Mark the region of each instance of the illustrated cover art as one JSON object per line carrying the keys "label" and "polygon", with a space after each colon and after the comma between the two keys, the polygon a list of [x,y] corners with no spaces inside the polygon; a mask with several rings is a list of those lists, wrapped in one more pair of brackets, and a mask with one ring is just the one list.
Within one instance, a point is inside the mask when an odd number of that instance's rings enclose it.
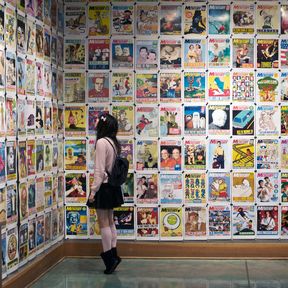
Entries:
{"label": "illustrated cover art", "polygon": [[0,143],[0,183],[5,183],[6,177],[5,169],[6,167],[5,168],[6,164],[5,166],[6,159],[5,142],[1,142],[3,143]]}
{"label": "illustrated cover art", "polygon": [[184,146],[185,157],[184,158],[184,169],[188,170],[192,169],[196,169],[198,170],[202,169],[205,170],[206,168],[206,141],[203,139],[190,139],[192,140],[185,139]]}
{"label": "illustrated cover art", "polygon": [[136,185],[136,203],[139,204],[158,204],[158,174],[137,174]]}
{"label": "illustrated cover art", "polygon": [[140,36],[147,36],[152,35],[150,36],[158,35],[158,5],[139,5],[139,3],[136,7],[136,34]]}
{"label": "illustrated cover art", "polygon": [[66,237],[69,238],[82,237],[82,238],[87,236],[88,235],[87,226],[87,207],[85,206],[66,206],[66,233]]}
{"label": "illustrated cover art", "polygon": [[50,26],[51,26],[51,0],[43,0],[43,21],[45,25]]}
{"label": "illustrated cover art", "polygon": [[43,44],[44,54],[44,60],[48,62],[52,61],[51,60],[51,32],[47,29],[45,27],[44,32]]}
{"label": "illustrated cover art", "polygon": [[280,184],[279,173],[263,172],[258,172],[257,175],[256,182],[257,196],[257,201],[258,203],[267,202],[273,202],[278,203],[279,201]]}
{"label": "illustrated cover art", "polygon": [[21,266],[25,264],[27,262],[28,252],[28,223],[23,223],[19,228],[19,261]]}
{"label": "illustrated cover art", "polygon": [[140,140],[136,141],[136,154],[135,152],[136,158],[136,170],[140,171],[143,170],[157,170],[158,168],[158,141],[156,140]]}
{"label": "illustrated cover art", "polygon": [[36,187],[35,180],[36,179],[30,178],[27,183],[28,197],[28,210],[29,216],[34,215],[32,214],[36,213]]}
{"label": "illustrated cover art", "polygon": [[109,102],[109,85],[110,81],[109,77],[109,73],[88,73],[87,76],[88,87],[88,91],[86,95],[86,100],[91,103],[98,102],[96,103]]}
{"label": "illustrated cover art", "polygon": [[197,240],[203,238],[207,236],[207,214],[206,207],[198,206],[187,206],[189,207],[185,207],[185,234],[184,239],[191,240]]}
{"label": "illustrated cover art", "polygon": [[282,72],[281,74],[281,78],[280,89],[281,101],[285,102],[288,101],[288,72]]}
{"label": "illustrated cover art", "polygon": [[65,60],[64,65],[66,69],[84,69],[85,67],[85,39],[70,39],[66,38],[64,42],[64,58]]}
{"label": "illustrated cover art", "polygon": [[92,3],[88,5],[88,19],[87,24],[88,36],[109,36],[110,34],[110,6],[106,5],[96,5]]}
{"label": "illustrated cover art", "polygon": [[134,168],[134,144],[132,139],[121,139],[120,138],[119,143],[121,147],[121,151],[120,156],[127,159],[129,163],[129,169],[133,170]]}
{"label": "illustrated cover art", "polygon": [[232,163],[233,169],[253,169],[254,167],[255,152],[254,139],[239,139],[241,138],[235,139],[234,137],[232,147]]}
{"label": "illustrated cover art", "polygon": [[88,42],[88,69],[98,70],[99,69],[109,69],[110,65],[110,40],[108,39],[89,39]]}
{"label": "illustrated cover art", "polygon": [[209,27],[209,34],[216,35],[229,35],[230,33],[230,5],[209,5],[208,17]]}
{"label": "illustrated cover art", "polygon": [[40,20],[38,21],[43,21],[43,8],[44,10],[43,3],[45,1],[41,0],[35,0],[35,13],[36,19]]}
{"label": "illustrated cover art", "polygon": [[51,38],[51,52],[50,50],[51,56],[51,61],[52,65],[57,66],[57,35],[56,35],[52,33]]}
{"label": "illustrated cover art", "polygon": [[210,139],[209,142],[209,168],[207,169],[218,170],[224,169],[228,170],[230,166],[230,155],[231,155],[229,147],[229,139]]}
{"label": "illustrated cover art", "polygon": [[181,68],[182,63],[181,58],[182,60],[181,44],[181,40],[173,40],[164,39],[160,40],[160,68],[163,69],[170,69]]}
{"label": "illustrated cover art", "polygon": [[4,29],[5,21],[5,17],[4,6],[2,5],[3,3],[0,6],[0,41],[1,47],[4,43],[4,39],[5,33]]}
{"label": "illustrated cover art", "polygon": [[96,125],[96,120],[97,120],[100,113],[109,113],[109,106],[105,106],[91,105],[91,103],[88,107],[88,134],[92,136],[95,136],[96,130],[95,131]]}
{"label": "illustrated cover art", "polygon": [[6,130],[5,115],[6,111],[5,110],[5,100],[4,96],[1,95],[0,98],[0,136],[3,137],[6,135]]}
{"label": "illustrated cover art", "polygon": [[206,129],[206,106],[204,105],[202,106],[184,106],[184,134],[187,135],[205,135]]}
{"label": "illustrated cover art", "polygon": [[46,213],[45,214],[45,219],[44,217],[45,225],[45,229],[44,234],[45,244],[47,245],[51,241],[52,233],[52,218],[51,211],[50,211]]}
{"label": "illustrated cover art", "polygon": [[18,14],[17,17],[17,52],[24,54],[25,54],[26,50],[24,49],[26,48],[25,44],[26,38],[25,40],[26,34],[26,30],[25,32],[26,26],[26,22],[24,17]]}
{"label": "illustrated cover art", "polygon": [[112,57],[112,68],[126,68],[131,69],[133,68],[134,54],[134,47],[133,42],[135,42],[131,39],[112,39],[112,45],[111,49]]}
{"label": "illustrated cover art", "polygon": [[29,219],[28,224],[28,249],[29,257],[30,259],[36,256],[35,254],[36,250],[36,217]]}
{"label": "illustrated cover art", "polygon": [[288,206],[282,206],[281,209],[281,238],[287,238],[288,234]]}
{"label": "illustrated cover art", "polygon": [[123,193],[124,201],[125,204],[132,203],[134,203],[134,173],[128,173],[126,181],[122,184],[121,188]]}
{"label": "illustrated cover art", "polygon": [[16,136],[17,124],[17,106],[16,97],[9,97],[7,94],[6,99],[6,135],[9,136]]}
{"label": "illustrated cover art", "polygon": [[9,50],[16,51],[16,27],[17,23],[16,20],[17,20],[16,16],[16,12],[12,9],[8,7],[6,7],[5,12],[5,31],[6,29],[5,38],[6,46]]}
{"label": "illustrated cover art", "polygon": [[158,74],[156,73],[136,73],[136,77],[135,84],[136,82],[135,101],[136,103],[147,104],[154,104],[157,102],[158,96],[158,88],[157,90],[158,84]]}
{"label": "illustrated cover art", "polygon": [[182,207],[163,207],[163,205],[160,209],[160,239],[163,240],[181,240],[183,237],[183,214]]}
{"label": "illustrated cover art", "polygon": [[251,203],[255,201],[255,181],[254,172],[233,172],[232,177],[233,184],[232,187],[232,198],[233,202],[247,202]]}
{"label": "illustrated cover art", "polygon": [[5,74],[6,92],[8,93],[15,93],[16,91],[16,56],[15,54],[8,51],[6,53],[6,76]]}
{"label": "illustrated cover art", "polygon": [[26,66],[25,59],[21,57],[17,57],[16,59],[16,63],[17,81],[16,79],[17,94],[20,95],[24,96],[25,95],[26,83]]}
{"label": "illustrated cover art", "polygon": [[135,237],[135,227],[134,212],[134,208],[133,206],[127,207],[129,206],[123,207],[124,206],[116,208],[115,208],[113,212],[113,216],[115,224],[117,231],[117,238],[122,239],[134,239]]}
{"label": "illustrated cover art", "polygon": [[7,181],[16,180],[16,165],[17,161],[16,146],[16,141],[7,141],[6,144],[6,156],[7,160],[6,165]]}
{"label": "illustrated cover art", "polygon": [[112,35],[133,35],[134,27],[134,9],[133,5],[122,6],[114,5],[112,7],[112,32],[111,30]]}
{"label": "illustrated cover art", "polygon": [[230,72],[226,71],[209,71],[208,78],[208,100],[215,101],[229,101],[230,97],[230,84],[231,86],[230,79]]}
{"label": "illustrated cover art", "polygon": [[182,29],[182,7],[177,5],[160,5],[160,14],[159,12],[160,18],[160,35],[181,35]]}
{"label": "illustrated cover art", "polygon": [[[280,46],[281,50],[280,51],[280,58],[281,68],[288,68],[288,39],[281,39]],[[288,35],[288,31],[287,29],[287,33]]]}
{"label": "illustrated cover art", "polygon": [[23,178],[27,177],[27,160],[26,141],[19,141],[18,144],[18,163],[19,177],[20,179]]}
{"label": "illustrated cover art", "polygon": [[44,104],[44,133],[50,134],[52,131],[52,102],[50,101],[45,101]]}
{"label": "illustrated cover art", "polygon": [[17,210],[18,201],[16,184],[12,184],[7,186],[7,199],[6,197],[7,202],[7,206],[6,211],[7,219],[6,223],[9,224],[16,223],[18,218],[18,208]]}
{"label": "illustrated cover art", "polygon": [[279,46],[278,39],[256,39],[257,43],[257,68],[278,68],[279,66]]}
{"label": "illustrated cover art", "polygon": [[257,169],[278,169],[279,167],[279,154],[278,150],[279,140],[277,139],[257,139],[256,153],[257,157],[256,159]]}
{"label": "illustrated cover art", "polygon": [[233,52],[233,68],[254,68],[254,39],[252,38],[234,38],[233,40],[232,38]]}
{"label": "illustrated cover art", "polygon": [[181,107],[179,106],[171,107],[173,106],[160,106],[160,135],[162,137],[179,136],[181,135],[182,111]]}
{"label": "illustrated cover art", "polygon": [[65,31],[65,36],[70,35],[76,36],[81,35],[85,35],[86,25],[86,6],[80,4],[76,5],[76,4],[71,5],[71,4],[65,6],[65,23],[64,27]]}
{"label": "illustrated cover art", "polygon": [[205,72],[184,72],[184,101],[187,102],[192,102],[196,101],[203,102],[205,101],[206,79],[206,75]]}
{"label": "illustrated cover art", "polygon": [[20,209],[19,213],[20,215],[20,219],[21,221],[27,218],[28,216],[28,194],[27,183],[25,182],[23,182],[19,184],[19,205]]}
{"label": "illustrated cover art", "polygon": [[182,179],[182,175],[180,174],[160,174],[159,177],[159,189],[160,203],[163,204],[181,204],[183,201],[183,193],[182,188],[183,190]]}
{"label": "illustrated cover art", "polygon": [[6,226],[6,219],[7,215],[6,210],[7,202],[6,204],[7,191],[5,186],[0,188],[0,212],[1,210],[0,217],[0,222],[2,227],[5,228]]}
{"label": "illustrated cover art", "polygon": [[68,203],[86,203],[87,199],[87,178],[85,173],[66,173],[65,176],[65,202]]}
{"label": "illustrated cover art", "polygon": [[45,171],[51,171],[52,169],[52,162],[53,152],[52,139],[47,139],[47,138],[43,140],[44,146],[44,163]]}
{"label": "illustrated cover art", "polygon": [[212,172],[208,173],[208,200],[212,202],[230,202],[231,200],[231,184],[230,173],[217,172],[213,173]]}
{"label": "illustrated cover art", "polygon": [[37,250],[43,251],[44,245],[44,237],[45,229],[44,216],[44,212],[43,214],[37,215],[36,220],[36,240]]}
{"label": "illustrated cover art", "polygon": [[64,75],[64,79],[65,83],[64,85],[65,91],[64,89],[65,93],[64,99],[66,103],[74,103],[72,102],[80,103],[84,103],[85,99],[85,73],[81,73],[81,72],[77,73],[73,72],[74,73],[67,73],[67,71]]}
{"label": "illustrated cover art", "polygon": [[254,34],[255,28],[255,5],[252,3],[247,4],[243,3],[239,4],[237,2],[233,5],[232,12],[232,32],[235,34]]}
{"label": "illustrated cover art", "polygon": [[254,131],[255,115],[254,106],[246,105],[234,105],[232,108],[232,134],[236,136],[243,136],[254,135]]}
{"label": "illustrated cover art", "polygon": [[65,106],[65,132],[65,136],[71,137],[76,136],[74,137],[85,136],[86,134],[86,106],[84,105],[79,105],[77,106]]}
{"label": "illustrated cover art", "polygon": [[[4,92],[5,88],[5,72],[6,68],[5,70],[6,63],[4,47],[1,47],[0,45],[0,74],[1,72],[0,81],[0,92]],[[0,20],[1,22],[1,18]],[[0,28],[1,30],[1,26]],[[0,11],[1,12],[1,9]],[[1,14],[0,15],[1,17]]]}
{"label": "illustrated cover art", "polygon": [[25,97],[21,96],[23,97],[18,97],[17,105],[18,113],[18,117],[17,121],[18,127],[18,134],[22,136],[25,136],[26,134],[26,121],[25,117],[26,111],[25,112],[26,102]]}
{"label": "illustrated cover art", "polygon": [[229,38],[210,38],[209,40],[208,53],[208,64],[210,68],[230,68],[231,65],[230,62],[231,53],[230,40]]}
{"label": "illustrated cover art", "polygon": [[258,96],[259,102],[278,102],[279,100],[279,96],[278,98],[280,85],[279,81],[280,81],[278,72],[257,72],[257,77],[256,88],[256,92]]}
{"label": "illustrated cover art", "polygon": [[175,140],[160,140],[160,170],[165,171],[180,171],[182,167],[182,156],[181,152],[182,148],[181,141]]}
{"label": "illustrated cover art", "polygon": [[147,106],[137,106],[136,109],[136,113],[135,117],[136,125],[135,127],[136,131],[136,136],[139,137],[158,137],[159,134],[158,129],[159,123],[158,118],[159,114],[158,109],[157,107]]}
{"label": "illustrated cover art", "polygon": [[184,192],[185,202],[186,204],[193,203],[197,204],[206,203],[206,174],[204,173],[185,173],[184,176]]}
{"label": "illustrated cover art", "polygon": [[96,238],[100,238],[101,235],[100,230],[99,223],[96,211],[96,209],[91,208],[90,207],[88,211],[89,213],[89,219],[88,223],[89,231],[89,237],[94,239]]}
{"label": "illustrated cover art", "polygon": [[42,26],[38,24],[36,24],[36,42],[36,57],[42,60],[44,56],[44,49],[43,45],[44,39],[44,30]]}
{"label": "illustrated cover art", "polygon": [[196,6],[185,5],[184,10],[184,35],[206,35],[207,31],[207,22],[206,24],[207,18],[207,14],[206,5]]}
{"label": "illustrated cover art", "polygon": [[136,40],[135,45],[135,51],[136,61],[135,66],[136,64],[136,69],[156,69],[158,66],[158,41],[154,40]]}
{"label": "illustrated cover art", "polygon": [[34,22],[28,19],[27,18],[26,27],[26,54],[30,56],[35,57],[36,49],[36,26]]}
{"label": "illustrated cover art", "polygon": [[231,235],[231,208],[228,206],[209,206],[209,219],[209,223],[208,234],[209,238],[220,239],[226,238],[230,239]]}
{"label": "illustrated cover art", "polygon": [[267,34],[269,35],[274,34],[278,34],[279,32],[279,5],[277,4],[268,4],[268,3],[264,5],[260,4],[259,3],[256,7],[256,28],[257,28],[256,32],[259,34]]}
{"label": "illustrated cover art", "polygon": [[278,226],[279,215],[278,206],[274,205],[276,206],[257,206],[257,236],[259,236],[262,238],[271,238],[271,236],[277,237],[279,233],[278,229],[279,224]]}
{"label": "illustrated cover art", "polygon": [[158,218],[159,214],[159,208],[157,207],[137,207],[136,213],[137,217],[136,223],[137,225],[137,239],[150,239],[154,240],[158,238],[159,236],[159,222]]}
{"label": "illustrated cover art", "polygon": [[26,61],[26,95],[29,96],[35,96],[35,62],[27,58]]}
{"label": "illustrated cover art", "polygon": [[134,109],[133,105],[128,105],[124,106],[113,106],[112,109],[112,115],[117,119],[118,123],[118,135],[121,136],[132,136],[134,132],[133,130],[134,126]]}
{"label": "illustrated cover art", "polygon": [[232,74],[232,94],[232,100],[235,101],[243,102],[254,101],[255,95],[255,90],[254,86],[255,82],[255,77],[254,72],[235,72],[235,70]]}
{"label": "illustrated cover art", "polygon": [[230,133],[230,106],[228,105],[208,105],[208,130],[210,135],[229,135]]}
{"label": "illustrated cover art", "polygon": [[111,78],[112,90],[112,102],[132,102],[134,99],[134,73],[130,72],[112,72]]}
{"label": "illustrated cover art", "polygon": [[280,111],[279,106],[263,105],[259,106],[257,106],[256,111],[256,119],[257,119],[256,123],[257,135],[262,136],[276,136],[280,133],[279,128]]}
{"label": "illustrated cover art", "polygon": [[36,101],[31,99],[27,98],[26,107],[26,120],[27,134],[30,135],[34,135],[35,133],[35,119],[36,105]]}
{"label": "illustrated cover art", "polygon": [[36,95],[43,96],[44,96],[44,77],[43,68],[43,64],[39,62],[36,62]]}
{"label": "illustrated cover art", "polygon": [[160,102],[180,103],[181,101],[181,73],[160,73]]}
{"label": "illustrated cover art", "polygon": [[86,141],[87,140],[84,139],[80,140],[66,140],[65,143],[65,170],[87,170],[86,167]]}
{"label": "illustrated cover art", "polygon": [[286,5],[282,4],[281,7],[280,11],[281,17],[280,27],[281,29],[281,34],[288,34],[288,5]]}
{"label": "illustrated cover art", "polygon": [[206,40],[204,39],[185,39],[184,42],[184,68],[205,68],[206,66]]}
{"label": "illustrated cover art", "polygon": [[7,230],[6,243],[7,252],[6,250],[7,260],[7,273],[11,273],[17,269],[19,261],[19,253],[18,246],[19,244],[18,239],[19,241],[18,235],[18,231],[17,227],[14,227]]}
{"label": "illustrated cover art", "polygon": [[281,139],[280,149],[281,161],[281,169],[288,169],[287,166],[288,168],[288,139]]}
{"label": "illustrated cover art", "polygon": [[288,135],[288,121],[287,123],[288,117],[288,106],[281,106],[281,135],[286,136],[284,135]]}

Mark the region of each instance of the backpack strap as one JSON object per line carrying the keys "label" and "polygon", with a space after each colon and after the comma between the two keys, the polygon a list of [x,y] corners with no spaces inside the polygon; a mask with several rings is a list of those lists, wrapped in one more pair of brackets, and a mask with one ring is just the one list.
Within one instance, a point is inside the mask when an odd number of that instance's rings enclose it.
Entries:
{"label": "backpack strap", "polygon": [[111,143],[107,137],[104,137],[104,139],[105,139],[109,142],[113,149],[115,154],[116,154],[117,157],[118,153],[117,153],[115,148],[113,144]]}

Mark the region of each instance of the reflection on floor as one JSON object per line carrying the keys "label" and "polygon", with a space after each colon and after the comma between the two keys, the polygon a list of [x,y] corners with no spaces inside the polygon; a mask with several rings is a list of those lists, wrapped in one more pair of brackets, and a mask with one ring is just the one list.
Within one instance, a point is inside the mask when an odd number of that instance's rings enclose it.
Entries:
{"label": "reflection on floor", "polygon": [[62,261],[30,287],[37,288],[43,287],[64,288],[79,288],[83,287],[106,288],[210,288],[288,288],[288,260],[190,260],[186,259],[182,260],[170,259],[169,260],[155,259],[124,259],[116,271],[111,275],[103,275],[104,265],[100,259],[78,259],[70,258]]}

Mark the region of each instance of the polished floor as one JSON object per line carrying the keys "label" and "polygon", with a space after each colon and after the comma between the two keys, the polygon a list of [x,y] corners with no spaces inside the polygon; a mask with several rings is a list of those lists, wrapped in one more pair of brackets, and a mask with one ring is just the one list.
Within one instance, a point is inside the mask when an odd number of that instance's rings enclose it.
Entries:
{"label": "polished floor", "polygon": [[37,288],[43,287],[64,288],[80,288],[84,287],[107,288],[213,288],[288,288],[288,260],[192,260],[181,260],[171,259],[167,260],[157,259],[124,259],[115,272],[111,275],[107,275],[103,274],[104,265],[100,259],[82,259],[68,258],[58,264],[30,287]]}

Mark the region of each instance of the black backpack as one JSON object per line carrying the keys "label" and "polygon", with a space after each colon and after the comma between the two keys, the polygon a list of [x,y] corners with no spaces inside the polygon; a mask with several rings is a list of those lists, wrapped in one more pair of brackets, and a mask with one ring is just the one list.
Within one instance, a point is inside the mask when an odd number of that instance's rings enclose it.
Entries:
{"label": "black backpack", "polygon": [[110,174],[107,170],[106,172],[108,176],[108,182],[111,186],[118,187],[125,183],[127,176],[129,167],[129,163],[127,159],[122,157],[117,153],[113,144],[106,138],[105,138],[110,144],[113,148],[114,151],[116,155],[115,161],[113,165],[111,173]]}

